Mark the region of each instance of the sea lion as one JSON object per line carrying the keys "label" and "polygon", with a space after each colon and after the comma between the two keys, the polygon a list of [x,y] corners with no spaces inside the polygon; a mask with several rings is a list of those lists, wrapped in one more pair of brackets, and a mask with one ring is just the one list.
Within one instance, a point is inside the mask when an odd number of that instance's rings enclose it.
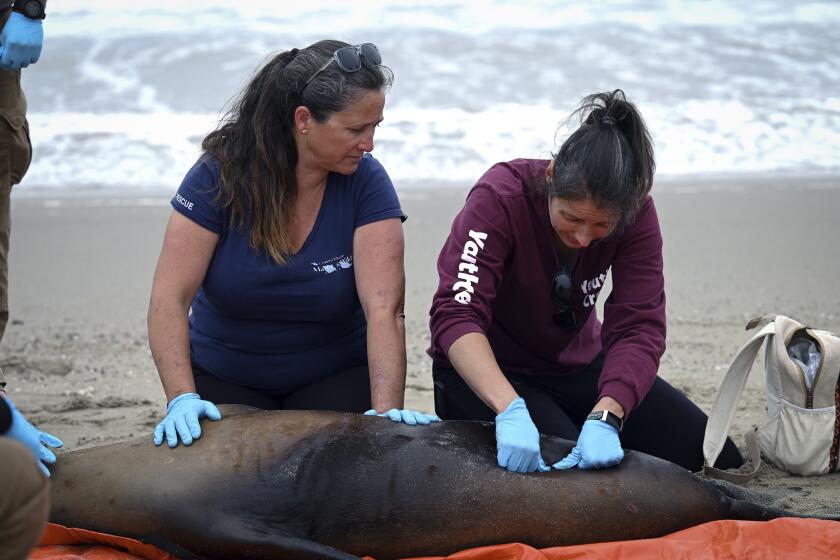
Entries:
{"label": "sea lion", "polygon": [[[595,471],[572,470],[518,475],[497,466],[493,423],[450,421],[416,427],[358,414],[300,411],[250,411],[228,414],[221,422],[203,422],[204,435],[188,447],[154,447],[151,436],[63,454],[53,469],[51,522],[139,539],[184,558],[313,558],[348,559],[370,554],[378,560],[423,555],[445,555],[467,548],[514,541],[542,547],[657,537],[709,521],[721,519],[766,520],[792,514],[747,501],[729,486],[708,482],[671,463],[630,450],[618,467]],[[542,437],[542,455],[549,464],[568,454],[574,442],[556,438]]]}

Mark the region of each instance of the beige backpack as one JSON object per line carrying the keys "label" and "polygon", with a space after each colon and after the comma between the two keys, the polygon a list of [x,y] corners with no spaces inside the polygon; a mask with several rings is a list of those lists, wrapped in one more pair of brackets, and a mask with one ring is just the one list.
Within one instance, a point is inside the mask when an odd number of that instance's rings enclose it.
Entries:
{"label": "beige backpack", "polygon": [[[737,353],[726,372],[708,420],[703,447],[705,461],[704,472],[708,475],[741,484],[750,481],[760,466],[760,453],[784,471],[802,475],[824,474],[838,470],[838,447],[840,443],[840,388],[837,381],[840,376],[840,337],[829,332],[809,328],[786,316],[768,315],[749,321],[746,330],[764,326]],[[767,416],[761,425],[746,434],[747,445],[754,468],[750,473],[733,473],[713,468],[714,463],[722,449],[734,416],[736,406],[761,344],[765,344],[765,364],[767,399]]]}

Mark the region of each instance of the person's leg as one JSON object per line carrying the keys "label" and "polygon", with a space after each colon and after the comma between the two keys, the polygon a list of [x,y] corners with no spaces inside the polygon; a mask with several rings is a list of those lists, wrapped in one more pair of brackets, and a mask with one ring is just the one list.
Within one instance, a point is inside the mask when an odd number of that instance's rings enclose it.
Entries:
{"label": "person's leg", "polygon": [[[11,185],[8,172],[8,160],[3,157],[2,136],[3,124],[0,120],[0,341],[3,337],[9,318],[8,295],[8,254],[10,239],[11,218],[10,213],[10,201]],[[0,75],[5,71],[0,70]]]}
{"label": "person's leg", "polygon": [[27,558],[29,552],[36,544],[44,528],[49,512],[49,479],[42,474],[32,455],[25,447],[6,437],[0,436],[0,504],[0,560],[18,560]]}
{"label": "person's leg", "polygon": [[603,356],[599,355],[579,373],[572,375],[538,376],[528,377],[524,376],[510,377],[514,387],[525,399],[532,417],[541,433],[576,441],[585,418],[597,400],[598,391],[597,386],[603,363]]}
{"label": "person's leg", "polygon": [[[629,414],[620,438],[623,447],[656,456],[697,472],[703,465],[702,446],[707,417],[692,401],[657,376],[651,389],[637,408]],[[598,399],[598,383],[605,356],[600,355],[579,374],[538,379],[542,388],[551,395],[579,428]],[[743,459],[732,440],[728,438],[717,464],[718,468],[736,468],[743,464]]]}
{"label": "person's leg", "polygon": [[[702,447],[708,416],[696,405],[682,393],[674,388],[664,380],[657,376],[652,387],[638,407],[629,415],[620,439],[625,448],[644,452],[670,461],[692,471],[699,471],[703,465]],[[744,460],[737,447],[728,437],[715,466],[724,469],[741,467]]]}
{"label": "person's leg", "polygon": [[[433,366],[433,372],[435,396],[435,406],[437,415],[446,420],[468,420],[495,421],[495,413],[478,397],[453,368]],[[525,376],[508,376],[509,380],[518,394],[524,399],[529,413],[538,430],[543,434],[575,439],[578,431],[567,415],[538,382],[537,378]]]}
{"label": "person's leg", "polygon": [[433,365],[433,373],[435,408],[436,413],[442,420],[460,420],[495,421],[495,414],[472,390],[459,375],[455,369]]}
{"label": "person's leg", "polygon": [[10,195],[12,186],[20,182],[28,169],[31,158],[31,147],[26,119],[26,98],[20,86],[20,71],[2,70],[0,74],[0,339],[1,341],[7,325],[9,313],[8,304],[8,256],[11,224],[10,207]]}
{"label": "person's leg", "polygon": [[365,364],[340,371],[330,376],[305,386],[289,394],[282,398],[282,408],[289,410],[322,410],[363,413],[371,408],[369,367]]}
{"label": "person's leg", "polygon": [[215,404],[240,404],[266,410],[274,410],[283,408],[280,398],[220,379],[193,362],[192,366],[196,390],[203,400],[207,400]]}
{"label": "person's leg", "polygon": [[511,380],[516,391],[525,401],[532,420],[541,434],[565,438],[574,441],[579,436],[579,428],[543,384],[536,379],[524,379],[520,377]]}

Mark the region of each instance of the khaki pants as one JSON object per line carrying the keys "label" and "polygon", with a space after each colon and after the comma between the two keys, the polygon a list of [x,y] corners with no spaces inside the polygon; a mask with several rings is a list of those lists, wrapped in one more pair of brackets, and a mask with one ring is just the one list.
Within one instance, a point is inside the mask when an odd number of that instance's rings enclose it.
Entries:
{"label": "khaki pants", "polygon": [[[12,186],[20,182],[28,169],[31,158],[31,148],[28,125],[26,118],[26,99],[20,85],[20,71],[0,70],[0,339],[1,341],[9,318],[8,299],[8,258],[11,222],[10,211],[10,197]],[[5,381],[0,371],[0,389]]]}
{"label": "khaki pants", "polygon": [[49,479],[43,475],[30,452],[18,443],[4,436],[0,437],[0,560],[23,560],[37,543],[46,523],[49,511]]}

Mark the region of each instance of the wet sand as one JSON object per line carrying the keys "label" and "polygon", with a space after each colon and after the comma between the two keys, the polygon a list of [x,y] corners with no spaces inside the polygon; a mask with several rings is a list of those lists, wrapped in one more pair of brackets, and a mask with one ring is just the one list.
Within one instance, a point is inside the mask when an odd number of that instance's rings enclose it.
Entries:
{"label": "wet sand", "polygon": [[[8,376],[10,396],[35,425],[64,439],[67,450],[108,443],[151,432],[166,407],[147,343],[145,317],[152,277],[169,211],[168,197],[35,197],[16,194],[14,198],[10,282],[11,320],[0,350],[0,364]],[[748,337],[743,327],[750,317],[770,312],[783,313],[820,328],[840,332],[840,299],[838,295],[840,224],[840,179],[782,179],[713,182],[662,182],[653,189],[664,234],[669,344],[659,374],[708,411],[730,359]],[[455,188],[401,188],[400,195],[406,213],[407,331],[408,371],[406,406],[432,412],[431,363],[424,353],[428,345],[428,307],[437,282],[436,263],[438,252],[469,187]],[[791,476],[765,463],[750,488],[774,494],[776,505],[805,513],[840,513],[840,474],[807,478]],[[758,362],[745,391],[731,434],[743,449],[743,433],[761,420],[764,409],[763,374]]]}

